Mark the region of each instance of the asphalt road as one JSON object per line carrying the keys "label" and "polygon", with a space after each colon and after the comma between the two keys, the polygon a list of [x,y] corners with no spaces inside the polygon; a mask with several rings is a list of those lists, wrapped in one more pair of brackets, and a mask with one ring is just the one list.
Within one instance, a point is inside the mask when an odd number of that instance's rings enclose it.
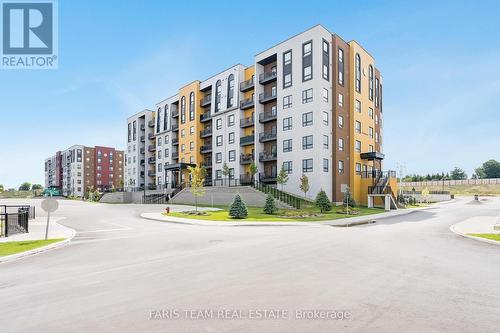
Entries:
{"label": "asphalt road", "polygon": [[[0,265],[0,331],[5,332],[367,332],[498,332],[500,328],[500,247],[457,236],[449,230],[449,226],[474,216],[494,216],[500,214],[500,199],[490,199],[477,205],[469,204],[471,198],[463,198],[433,209],[379,221],[375,224],[350,228],[338,228],[327,226],[241,226],[233,227],[197,226],[156,222],[138,218],[141,212],[159,210],[158,206],[89,204],[75,201],[61,201],[57,216],[67,217],[60,222],[77,230],[77,235],[68,246]],[[345,315],[349,319],[296,319],[301,310],[327,310],[330,315]],[[255,318],[258,313],[272,318]],[[150,319],[152,313],[164,319]],[[224,309],[238,312],[217,312]],[[281,315],[285,319],[272,319]]]}

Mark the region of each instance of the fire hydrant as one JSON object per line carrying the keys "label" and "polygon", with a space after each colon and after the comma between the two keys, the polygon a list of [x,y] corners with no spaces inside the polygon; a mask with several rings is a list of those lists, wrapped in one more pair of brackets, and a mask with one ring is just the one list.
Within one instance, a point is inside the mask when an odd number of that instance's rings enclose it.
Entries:
{"label": "fire hydrant", "polygon": [[170,208],[168,205],[166,208],[166,213],[169,214],[170,212]]}

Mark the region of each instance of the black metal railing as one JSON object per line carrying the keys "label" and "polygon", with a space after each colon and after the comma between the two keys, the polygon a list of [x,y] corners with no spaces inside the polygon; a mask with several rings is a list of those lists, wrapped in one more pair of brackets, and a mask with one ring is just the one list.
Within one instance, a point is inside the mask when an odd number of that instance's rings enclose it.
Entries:
{"label": "black metal railing", "polygon": [[265,151],[259,153],[259,161],[262,162],[269,161],[273,161],[277,159],[277,152],[275,151]]}
{"label": "black metal railing", "polygon": [[259,94],[259,102],[261,103],[265,103],[273,100],[276,99],[277,95],[276,91],[272,91],[270,92],[266,92]]}
{"label": "black metal railing", "polygon": [[212,127],[208,127],[200,131],[200,137],[206,137],[212,135]]}
{"label": "black metal railing", "polygon": [[254,77],[251,77],[253,78],[247,80],[240,83],[240,91],[244,92],[253,88],[254,86]]}
{"label": "black metal railing", "polygon": [[259,75],[259,83],[263,84],[274,80],[277,78],[277,72],[275,71],[271,71],[269,72],[265,72]]}
{"label": "black metal railing", "polygon": [[275,187],[264,184],[261,182],[255,181],[252,186],[256,189],[266,194],[270,193],[275,199],[280,201],[296,209],[300,209],[300,208],[308,205],[312,205],[312,202],[286,192],[280,190]]}
{"label": "black metal railing", "polygon": [[272,110],[274,111],[270,111],[264,112],[259,114],[259,122],[262,123],[269,121],[275,120],[277,118],[277,114],[276,110]]}
{"label": "black metal railing", "polygon": [[211,98],[212,98],[211,94],[209,94],[205,96],[200,100],[200,106],[202,106],[202,107],[207,105],[211,103]]}
{"label": "black metal railing", "polygon": [[252,116],[241,119],[240,120],[240,127],[242,128],[249,127],[253,125],[254,125],[254,119],[253,114]]}
{"label": "black metal railing", "polygon": [[240,164],[250,164],[252,163],[254,158],[253,154],[249,153],[251,154],[241,154],[240,157]]}
{"label": "black metal railing", "polygon": [[270,131],[272,132],[264,132],[259,134],[259,142],[264,142],[269,141],[276,140],[277,133],[274,131]]}
{"label": "black metal railing", "polygon": [[200,121],[202,122],[207,121],[211,119],[211,114],[210,112],[206,112],[200,115]]}
{"label": "black metal railing", "polygon": [[240,138],[240,145],[242,146],[246,145],[253,144],[255,139],[254,135],[248,135],[250,136],[245,136]]}
{"label": "black metal railing", "polygon": [[2,205],[0,208],[0,235],[6,237],[13,234],[22,233],[29,233],[29,219],[35,219],[35,207],[27,205]]}
{"label": "black metal railing", "polygon": [[251,107],[254,106],[254,98],[252,97],[248,98],[247,98],[240,101],[240,108],[242,109],[246,109]]}

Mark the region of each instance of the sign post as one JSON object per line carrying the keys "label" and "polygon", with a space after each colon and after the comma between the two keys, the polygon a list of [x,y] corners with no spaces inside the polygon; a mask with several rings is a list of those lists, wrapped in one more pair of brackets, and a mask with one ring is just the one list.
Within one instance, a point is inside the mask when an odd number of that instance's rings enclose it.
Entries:
{"label": "sign post", "polygon": [[47,219],[45,235],[45,240],[49,239],[48,238],[48,233],[50,217],[50,213],[56,211],[58,207],[58,203],[56,199],[52,198],[52,196],[48,197],[42,201],[41,206],[43,210],[47,212]]}

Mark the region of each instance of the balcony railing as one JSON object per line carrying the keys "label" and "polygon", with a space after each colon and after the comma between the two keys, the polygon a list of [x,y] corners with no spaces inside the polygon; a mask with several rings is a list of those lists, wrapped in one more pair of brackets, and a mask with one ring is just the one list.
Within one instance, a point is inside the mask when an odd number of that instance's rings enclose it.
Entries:
{"label": "balcony railing", "polygon": [[141,142],[145,142],[145,136],[141,136],[140,139]]}
{"label": "balcony railing", "polygon": [[277,174],[274,170],[273,172],[264,172],[259,174],[259,178],[261,182],[266,183],[276,182]]}
{"label": "balcony railing", "polygon": [[173,132],[174,131],[178,131],[179,129],[179,125],[177,124],[173,124],[172,127]]}
{"label": "balcony railing", "polygon": [[177,160],[179,157],[178,151],[173,151],[172,154],[172,159],[173,159]]}
{"label": "balcony railing", "polygon": [[266,72],[259,75],[259,83],[263,84],[274,81],[277,79],[277,72],[275,71],[269,71],[271,72]]}
{"label": "balcony railing", "polygon": [[155,158],[151,157],[149,157],[148,160],[148,164],[154,164],[156,162]]}
{"label": "balcony railing", "polygon": [[240,119],[240,127],[243,128],[249,127],[254,125],[254,117],[253,115],[251,116],[246,118]]}
{"label": "balcony railing", "polygon": [[210,112],[206,112],[200,115],[200,120],[201,122],[205,122],[211,119],[211,114]]}
{"label": "balcony railing", "polygon": [[171,116],[173,117],[177,117],[179,116],[179,112],[178,108],[172,108],[171,112]]}
{"label": "balcony railing", "polygon": [[212,160],[204,160],[201,164],[202,167],[207,168],[212,168]]}
{"label": "balcony railing", "polygon": [[150,140],[154,138],[155,137],[154,133],[148,133],[148,139],[150,139]]}
{"label": "balcony railing", "polygon": [[140,130],[143,131],[145,131],[145,125],[143,124],[140,125]]}
{"label": "balcony railing", "polygon": [[240,90],[241,92],[245,92],[254,88],[254,78],[252,77],[251,79],[244,81],[240,83]]}
{"label": "balcony railing", "polygon": [[149,145],[148,148],[149,153],[150,152],[154,152],[155,150],[155,145]]}
{"label": "balcony railing", "polygon": [[140,148],[140,154],[145,154],[145,148]]}
{"label": "balcony railing", "polygon": [[152,170],[149,170],[148,172],[148,176],[151,177],[155,177],[156,176],[156,172]]}
{"label": "balcony railing", "polygon": [[266,132],[260,133],[259,138],[259,142],[264,142],[276,140],[276,132],[274,131],[270,131],[272,132]]}
{"label": "balcony railing", "polygon": [[172,145],[178,145],[179,143],[179,139],[177,138],[172,138]]}
{"label": "balcony railing", "polygon": [[253,97],[245,99],[244,99],[240,101],[240,108],[244,110],[250,108],[254,106],[254,101]]}
{"label": "balcony railing", "polygon": [[266,92],[259,94],[259,102],[262,104],[267,103],[271,101],[276,100],[277,96],[276,91],[272,90],[274,91],[268,92]]}
{"label": "balcony railing", "polygon": [[245,164],[251,164],[253,161],[253,154],[241,154],[240,157],[240,164],[244,165]]}
{"label": "balcony railing", "polygon": [[204,145],[200,147],[200,153],[203,154],[209,153],[212,152],[212,146],[211,144],[207,145],[209,144],[205,145]]}
{"label": "balcony railing", "polygon": [[240,185],[249,185],[253,184],[253,180],[251,175],[240,175]]}
{"label": "balcony railing", "polygon": [[264,151],[259,154],[259,161],[262,162],[272,161],[276,161],[277,157],[277,155],[276,151],[268,152]]}
{"label": "balcony railing", "polygon": [[145,160],[143,159],[140,160],[140,165],[143,166],[145,165]]}
{"label": "balcony railing", "polygon": [[155,125],[153,120],[149,120],[151,121],[148,121],[148,127],[149,127],[153,128],[154,126]]}
{"label": "balcony railing", "polygon": [[240,146],[244,146],[254,144],[254,139],[255,141],[254,135],[248,135],[250,136],[245,136],[240,138]]}
{"label": "balcony railing", "polygon": [[276,120],[277,116],[277,114],[276,110],[274,110],[272,111],[264,112],[259,114],[259,121],[260,123],[264,123],[269,121]]}
{"label": "balcony railing", "polygon": [[200,137],[203,138],[208,137],[212,135],[212,127],[208,127],[200,131]]}
{"label": "balcony railing", "polygon": [[211,94],[209,94],[205,96],[200,100],[200,106],[203,107],[210,104],[211,102],[211,98],[212,98]]}

